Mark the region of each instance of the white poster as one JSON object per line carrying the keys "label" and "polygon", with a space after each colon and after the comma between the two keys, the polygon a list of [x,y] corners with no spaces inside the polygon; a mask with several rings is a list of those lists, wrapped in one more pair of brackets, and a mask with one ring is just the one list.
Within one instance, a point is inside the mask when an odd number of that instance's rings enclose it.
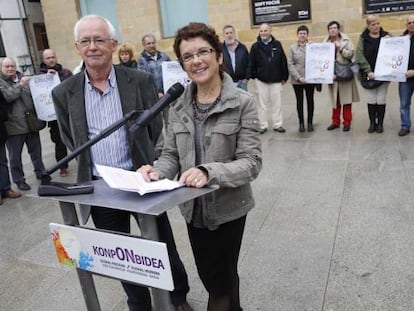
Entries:
{"label": "white poster", "polygon": [[333,82],[335,54],[335,45],[332,43],[311,43],[306,45],[305,75],[305,79],[306,83],[325,84],[332,84]]}
{"label": "white poster", "polygon": [[58,74],[40,74],[42,75],[31,76],[29,84],[36,111],[38,118],[45,121],[49,121],[56,120],[56,115],[51,94],[52,89],[56,86],[61,82]]}
{"label": "white poster", "polygon": [[408,66],[408,62],[410,47],[410,38],[407,34],[407,36],[381,38],[379,49],[376,62],[374,74],[375,76],[375,80],[387,81],[406,82],[406,74]]}
{"label": "white poster", "polygon": [[178,82],[181,83],[185,88],[191,81],[188,77],[186,73],[182,68],[179,62],[177,61],[167,61],[169,62],[164,62],[163,61],[162,66],[163,88],[165,93],[172,85],[173,85]]}
{"label": "white poster", "polygon": [[67,267],[76,268],[111,277],[162,289],[170,291],[174,289],[169,259],[165,243],[127,236],[109,233],[96,230],[50,223],[49,226],[59,263]]}

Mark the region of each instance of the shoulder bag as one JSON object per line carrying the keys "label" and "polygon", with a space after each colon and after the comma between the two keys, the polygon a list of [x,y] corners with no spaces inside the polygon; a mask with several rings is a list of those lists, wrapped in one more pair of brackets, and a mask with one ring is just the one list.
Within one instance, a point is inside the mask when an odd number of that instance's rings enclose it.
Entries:
{"label": "shoulder bag", "polygon": [[37,132],[41,130],[46,127],[46,121],[45,121],[38,119],[36,114],[35,111],[31,110],[29,110],[25,112],[26,116],[26,119],[28,127],[31,132]]}
{"label": "shoulder bag", "polygon": [[349,81],[353,79],[354,75],[354,69],[356,65],[354,62],[346,63],[341,63],[337,61],[335,61],[334,71],[336,78],[337,81]]}

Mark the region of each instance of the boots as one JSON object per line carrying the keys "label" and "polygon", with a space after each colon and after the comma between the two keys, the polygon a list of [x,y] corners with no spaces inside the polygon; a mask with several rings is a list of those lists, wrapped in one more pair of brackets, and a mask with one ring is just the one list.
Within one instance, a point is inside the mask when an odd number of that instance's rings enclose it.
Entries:
{"label": "boots", "polygon": [[368,129],[368,133],[372,133],[376,131],[377,130],[376,117],[376,112],[377,114],[376,107],[378,105],[374,104],[367,104],[369,117],[370,121],[370,125]]}
{"label": "boots", "polygon": [[377,103],[376,108],[376,109],[378,120],[378,121],[377,130],[376,128],[377,133],[383,133],[383,122],[385,114],[386,105],[378,105]]}

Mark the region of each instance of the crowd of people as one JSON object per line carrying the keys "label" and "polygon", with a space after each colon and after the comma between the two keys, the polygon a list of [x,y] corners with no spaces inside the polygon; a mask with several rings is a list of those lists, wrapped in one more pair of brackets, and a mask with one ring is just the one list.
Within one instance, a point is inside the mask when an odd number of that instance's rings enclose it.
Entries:
{"label": "crowd of people", "polygon": [[[224,42],[220,41],[215,29],[203,23],[193,22],[177,30],[173,46],[174,52],[182,68],[192,82],[170,108],[154,118],[146,128],[133,136],[124,126],[78,156],[77,182],[86,182],[101,178],[94,164],[105,165],[138,172],[148,181],[178,176],[180,182],[190,187],[199,188],[210,185],[218,185],[219,189],[212,194],[181,204],[180,209],[187,225],[187,231],[199,276],[208,294],[208,310],[241,310],[239,290],[238,261],[247,214],[255,204],[250,182],[258,176],[262,166],[260,134],[265,133],[270,126],[275,132],[284,134],[281,91],[289,76],[295,94],[300,133],[313,131],[314,93],[321,85],[307,83],[305,73],[306,45],[310,43],[308,26],[300,25],[297,29],[297,42],[290,47],[286,56],[281,42],[272,34],[272,27],[266,23],[260,25],[258,38],[249,51],[237,38],[235,27],[226,24],[222,30]],[[81,18],[74,26],[76,50],[83,60],[76,75],[58,63],[55,50],[45,49],[39,73],[58,74],[61,83],[51,91],[58,120],[48,122],[50,137],[55,146],[55,156],[58,161],[131,111],[142,111],[151,107],[164,93],[162,77],[162,63],[171,60],[167,54],[157,49],[155,35],[147,34],[142,37],[143,50],[135,61],[133,47],[126,43],[118,45],[113,25],[102,16],[88,15]],[[39,131],[41,127],[33,129],[26,114],[35,110],[28,85],[30,78],[17,71],[16,62],[7,56],[0,62],[0,205],[4,198],[18,198],[22,194],[11,187],[10,175],[20,192],[32,188],[26,182],[22,161],[22,149],[26,144],[36,175],[39,180],[44,169]],[[355,49],[350,37],[342,32],[340,23],[332,21],[327,24],[328,35],[323,41],[335,44],[335,61],[347,65],[355,60],[360,66],[359,79],[373,81],[380,40],[390,34],[382,28],[378,15],[369,15]],[[176,310],[192,311],[186,297],[190,289],[187,274],[176,247],[167,214],[163,213],[157,219],[160,240],[166,243],[171,265],[174,287],[169,295]],[[332,120],[327,130],[335,130],[341,126],[341,110],[343,131],[350,131],[352,120],[352,103],[359,101],[358,79],[339,80],[334,73],[333,82],[327,86],[332,107]],[[94,206],[85,206],[80,209],[82,221],[86,224],[90,215],[96,228],[125,233],[130,233],[130,218],[140,219],[134,213]],[[401,127],[398,136],[406,136],[410,131],[410,105],[414,87],[414,15],[407,17],[407,28],[404,34],[410,34],[411,44],[406,82],[399,82],[399,94],[401,101]],[[366,89],[369,124],[368,133],[382,133],[389,82],[379,82]],[[151,310],[151,298],[148,288],[122,281],[130,310]],[[68,165],[63,163],[58,174],[64,178],[68,173]],[[254,91],[248,93],[248,82],[252,78],[254,82]],[[112,56],[116,51],[120,64],[113,64]],[[304,107],[304,93],[306,98],[307,116],[305,126]]]}

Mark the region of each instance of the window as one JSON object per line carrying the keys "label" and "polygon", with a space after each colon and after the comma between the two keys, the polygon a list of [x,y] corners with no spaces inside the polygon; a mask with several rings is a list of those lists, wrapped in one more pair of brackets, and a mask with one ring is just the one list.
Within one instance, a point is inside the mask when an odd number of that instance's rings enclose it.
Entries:
{"label": "window", "polygon": [[174,36],[177,29],[187,24],[192,21],[208,23],[208,19],[207,0],[177,0],[173,1],[169,0],[160,0],[160,5],[161,15],[163,27],[163,33],[165,37],[169,37]]}
{"label": "window", "polygon": [[81,15],[83,16],[91,14],[96,14],[104,17],[110,21],[114,27],[116,32],[116,37],[120,42],[122,39],[119,32],[119,27],[117,18],[116,13],[116,9],[115,0],[104,0],[106,1],[98,0],[79,0]]}
{"label": "window", "polygon": [[0,57],[6,57],[6,54],[4,45],[3,40],[0,32]]}
{"label": "window", "polygon": [[45,24],[43,23],[33,23],[33,27],[36,40],[36,43],[38,51],[42,51],[49,48],[48,40],[46,31]]}

